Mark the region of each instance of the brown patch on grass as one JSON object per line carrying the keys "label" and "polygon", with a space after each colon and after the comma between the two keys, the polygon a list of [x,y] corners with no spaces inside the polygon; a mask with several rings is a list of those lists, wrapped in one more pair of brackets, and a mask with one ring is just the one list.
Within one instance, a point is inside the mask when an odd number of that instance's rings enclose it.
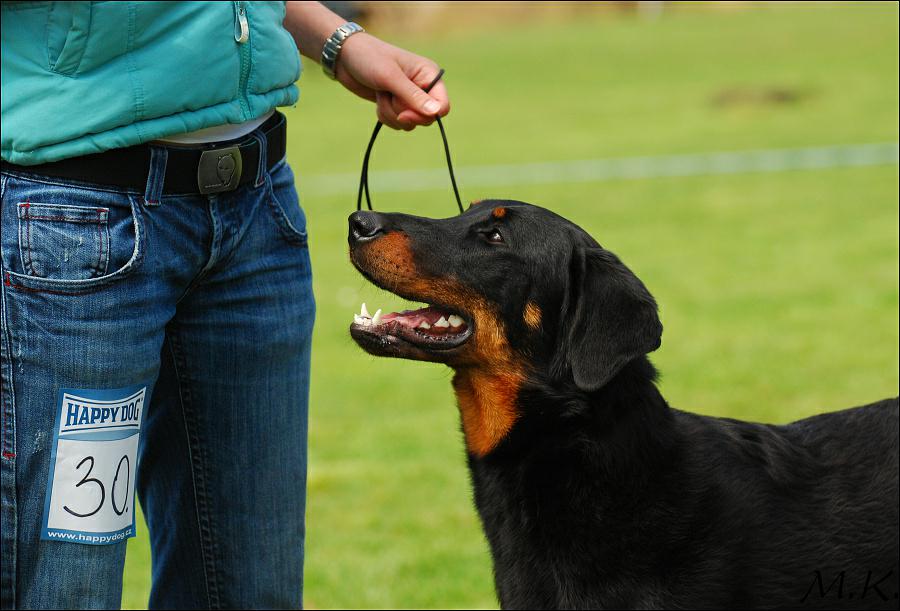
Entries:
{"label": "brown patch on grass", "polygon": [[745,86],[724,89],[716,93],[712,98],[712,104],[717,107],[725,108],[778,106],[796,104],[812,96],[811,92],[797,87],[777,86]]}

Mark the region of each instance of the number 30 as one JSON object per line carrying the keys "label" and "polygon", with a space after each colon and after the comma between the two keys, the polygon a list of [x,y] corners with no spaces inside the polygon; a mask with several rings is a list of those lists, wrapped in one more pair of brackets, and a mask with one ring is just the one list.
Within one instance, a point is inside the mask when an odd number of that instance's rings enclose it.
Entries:
{"label": "number 30", "polygon": [[[117,515],[122,515],[127,509],[127,496],[130,485],[130,460],[127,455],[123,455],[118,464],[114,478],[112,489],[112,495],[111,502],[113,510]],[[99,480],[90,476],[95,464],[95,460],[93,456],[87,456],[80,461],[76,467],[77,472],[86,461],[90,461],[90,465],[86,474],[75,487],[77,488],[85,484],[94,484],[100,487],[101,498],[99,503],[95,509],[87,513],[77,513],[64,504],[63,509],[70,514],[77,517],[82,518],[90,517],[100,511],[106,499],[106,491],[103,483]],[[126,464],[126,497],[121,509],[117,507],[115,499],[116,484],[117,484],[123,462]]]}

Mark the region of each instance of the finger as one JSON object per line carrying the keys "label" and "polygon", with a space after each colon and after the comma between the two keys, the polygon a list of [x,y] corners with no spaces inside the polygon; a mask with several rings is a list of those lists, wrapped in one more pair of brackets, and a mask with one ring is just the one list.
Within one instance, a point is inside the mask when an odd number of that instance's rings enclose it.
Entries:
{"label": "finger", "polygon": [[[400,58],[400,69],[407,74],[412,81],[422,89],[432,84],[440,71],[439,66],[431,61],[416,55],[408,54]],[[440,107],[436,114],[444,117],[450,110],[449,96],[445,82],[441,79],[433,85],[428,95],[440,103]]]}
{"label": "finger", "polygon": [[429,93],[429,95],[440,103],[440,109],[436,114],[442,117],[447,115],[450,111],[450,106],[449,95],[445,84],[442,80],[435,85]]}
{"label": "finger", "polygon": [[406,121],[401,121],[398,117],[397,113],[393,110],[391,96],[390,94],[383,92],[377,92],[376,97],[376,113],[379,120],[386,125],[394,129],[410,130],[415,126]]}
{"label": "finger", "polygon": [[398,68],[388,81],[386,88],[403,103],[409,108],[414,110],[423,115],[438,115],[442,109],[442,102],[425,92],[422,87],[406,76],[403,71]]}
{"label": "finger", "polygon": [[396,129],[401,129],[401,125],[398,121],[397,115],[392,109],[391,104],[390,95],[382,92],[376,92],[376,113],[379,121],[391,128]]}
{"label": "finger", "polygon": [[[432,96],[436,96],[441,102],[441,109],[436,115],[424,115],[413,108],[409,108],[405,102],[395,97],[392,105],[400,121],[404,121],[419,126],[426,126],[432,124],[436,116],[444,116],[448,114],[450,110],[450,105],[446,87],[442,82],[438,82],[433,88],[430,93]],[[413,81],[418,81],[423,80],[422,77],[414,77]],[[432,83],[429,79],[428,84]]]}
{"label": "finger", "polygon": [[397,116],[399,121],[416,126],[427,126],[432,124],[436,117],[434,116],[426,116],[411,110],[401,111]]}
{"label": "finger", "polygon": [[429,115],[424,115],[418,112],[414,109],[410,109],[407,105],[392,95],[391,100],[391,105],[392,109],[397,116],[399,121],[417,126],[426,126],[433,123],[435,116]]}

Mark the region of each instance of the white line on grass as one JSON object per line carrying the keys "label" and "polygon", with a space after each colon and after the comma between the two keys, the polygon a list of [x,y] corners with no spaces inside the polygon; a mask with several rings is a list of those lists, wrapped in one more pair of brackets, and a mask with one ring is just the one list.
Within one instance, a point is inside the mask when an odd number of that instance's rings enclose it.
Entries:
{"label": "white line on grass", "polygon": [[[611,158],[461,167],[457,169],[458,181],[463,188],[534,184],[550,184],[580,182],[595,182],[619,179],[639,179],[761,172],[773,172],[898,164],[898,142],[889,142],[797,148],[773,149],[657,156]],[[446,168],[370,172],[370,188],[377,192],[409,192],[448,188],[449,182]],[[305,196],[356,193],[359,177],[357,172],[301,176],[301,190]]]}

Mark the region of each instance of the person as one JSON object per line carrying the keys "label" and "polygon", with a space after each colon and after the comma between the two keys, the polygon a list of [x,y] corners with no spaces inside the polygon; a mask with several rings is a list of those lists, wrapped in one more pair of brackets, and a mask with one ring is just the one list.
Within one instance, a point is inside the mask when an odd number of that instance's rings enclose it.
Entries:
{"label": "person", "polygon": [[[2,6],[2,239],[2,311],[2,583],[2,608],[112,608],[120,606],[126,542],[136,532],[135,490],[147,522],[152,551],[151,608],[300,608],[302,601],[309,367],[314,312],[306,223],[285,158],[285,118],[275,109],[298,100],[299,53],[319,62],[350,92],[374,102],[378,118],[392,128],[410,130],[450,111],[447,90],[441,82],[427,94],[422,89],[439,73],[435,62],[382,42],[315,2],[4,2]],[[343,146],[333,141],[304,146]]]}

